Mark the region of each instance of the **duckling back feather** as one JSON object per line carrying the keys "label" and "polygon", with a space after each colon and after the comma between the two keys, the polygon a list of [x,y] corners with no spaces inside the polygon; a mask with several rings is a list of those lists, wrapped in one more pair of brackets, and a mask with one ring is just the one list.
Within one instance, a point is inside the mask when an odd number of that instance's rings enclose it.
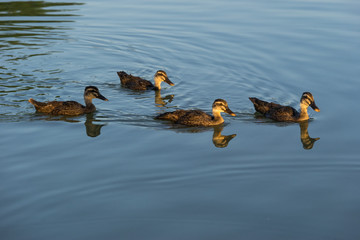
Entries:
{"label": "duckling back feather", "polygon": [[206,113],[200,110],[175,110],[177,111],[163,113],[157,116],[156,119],[168,120],[178,124],[182,124],[192,126],[207,126],[214,125],[213,121],[212,123],[213,117]]}
{"label": "duckling back feather", "polygon": [[259,98],[249,97],[250,100],[254,105],[255,110],[262,114],[268,113],[267,112],[271,109],[277,108],[282,106],[280,105],[272,102],[268,102],[258,99]]}
{"label": "duckling back feather", "polygon": [[273,108],[269,110],[269,111],[265,113],[265,116],[271,119],[278,121],[295,121],[299,118],[300,114],[297,110],[289,106],[278,106],[280,107]]}
{"label": "duckling back feather", "polygon": [[154,89],[154,85],[149,81],[136,76],[134,76],[123,71],[119,71],[121,72],[117,72],[118,76],[119,76],[122,86],[133,90],[143,90]]}
{"label": "duckling back feather", "polygon": [[186,113],[177,120],[177,123],[186,125],[195,126],[210,126],[218,124],[212,121],[213,119],[214,118],[210,115],[200,110],[188,110],[190,111],[186,111]]}
{"label": "duckling back feather", "polygon": [[155,117],[156,119],[167,120],[174,122],[178,121],[178,119],[185,115],[188,111],[189,110],[175,110],[177,111],[170,112],[166,112],[157,116],[158,117]]}
{"label": "duckling back feather", "polygon": [[35,100],[31,98],[29,102],[34,105],[35,108],[38,112],[45,113],[53,115],[78,115],[84,113],[88,113],[93,111],[96,109],[86,109],[86,107],[79,103],[75,101],[60,101],[40,102]]}

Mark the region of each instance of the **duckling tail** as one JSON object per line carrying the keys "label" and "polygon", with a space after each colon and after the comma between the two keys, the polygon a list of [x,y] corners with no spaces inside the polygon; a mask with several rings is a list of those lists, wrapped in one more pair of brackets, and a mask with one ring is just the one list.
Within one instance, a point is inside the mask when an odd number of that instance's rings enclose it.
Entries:
{"label": "duckling tail", "polygon": [[31,97],[28,101],[32,104],[35,105],[36,103],[37,102],[33,99]]}
{"label": "duckling tail", "polygon": [[119,76],[121,84],[126,85],[128,81],[130,81],[132,77],[132,75],[130,75],[123,71],[118,71],[120,72],[117,72],[118,77]]}
{"label": "duckling tail", "polygon": [[33,106],[34,104],[35,108],[38,108],[43,107],[47,105],[46,103],[37,101],[31,98],[28,100]]}
{"label": "duckling tail", "polygon": [[132,76],[123,71],[119,71],[121,72],[115,72],[117,73],[119,77],[121,82],[124,83]]}
{"label": "duckling tail", "polygon": [[254,97],[249,97],[250,101],[254,104],[254,107],[256,111],[261,113],[264,114],[272,108],[281,106],[279,105],[274,103],[270,103],[265,101],[260,100]]}
{"label": "duckling tail", "polygon": [[249,97],[250,101],[255,104],[256,98],[252,97]]}
{"label": "duckling tail", "polygon": [[121,80],[122,79],[125,78],[129,76],[126,72],[122,71],[118,71],[120,72],[117,72],[117,74]]}

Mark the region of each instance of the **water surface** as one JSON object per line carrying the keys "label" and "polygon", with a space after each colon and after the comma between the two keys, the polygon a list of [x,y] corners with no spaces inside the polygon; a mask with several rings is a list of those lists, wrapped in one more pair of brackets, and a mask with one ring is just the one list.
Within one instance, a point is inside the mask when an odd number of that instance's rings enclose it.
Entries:
{"label": "water surface", "polygon": [[[141,1],[77,1],[13,1],[0,3],[0,150],[2,156],[0,162],[0,239],[269,239],[359,239],[358,223],[360,219],[360,192],[357,184],[360,180],[358,106],[360,40],[360,3],[351,0],[245,1]],[[311,121],[303,123],[278,123],[255,116],[249,97],[254,97],[298,107],[300,97],[303,91],[311,91],[321,112],[317,113],[309,109]],[[225,124],[212,128],[181,127],[153,119],[156,114],[181,108],[197,108],[209,112],[215,98],[224,98],[237,116],[224,115]],[[49,116],[37,113],[27,99],[32,98],[40,101],[59,100],[83,101],[83,89],[89,85],[97,86],[109,102],[94,100],[97,110],[94,114],[75,117]],[[151,80],[157,69],[164,69],[176,86],[164,86],[159,96],[154,92],[135,92],[121,87],[116,72],[122,70]]]}

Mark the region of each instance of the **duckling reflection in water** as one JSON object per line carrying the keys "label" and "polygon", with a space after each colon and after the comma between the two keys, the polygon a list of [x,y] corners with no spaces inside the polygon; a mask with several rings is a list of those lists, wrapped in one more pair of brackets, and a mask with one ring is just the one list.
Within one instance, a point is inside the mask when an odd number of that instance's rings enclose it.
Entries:
{"label": "duckling reflection in water", "polygon": [[159,107],[163,107],[169,103],[171,103],[173,100],[174,96],[173,94],[171,95],[167,95],[164,97],[161,96],[161,91],[157,90],[155,92],[155,104]]}
{"label": "duckling reflection in water", "polygon": [[174,131],[178,133],[184,133],[197,134],[207,132],[212,130],[210,129],[213,129],[212,142],[216,148],[223,148],[227,147],[230,141],[237,136],[236,134],[226,135],[222,135],[222,132],[224,128],[224,124],[217,125],[209,127],[196,126],[190,127],[183,125],[172,123],[169,124],[170,128],[169,129]]}
{"label": "duckling reflection in water", "polygon": [[75,101],[57,101],[43,102],[39,102],[31,98],[29,100],[30,103],[34,105],[35,109],[39,112],[54,115],[65,115],[74,116],[94,112],[96,109],[95,105],[92,103],[92,99],[97,98],[105,101],[109,101],[102,95],[101,95],[97,87],[91,86],[87,86],[84,91],[84,96],[85,106]]}
{"label": "duckling reflection in water", "polygon": [[236,137],[236,134],[228,135],[223,135],[221,134],[224,127],[223,125],[218,125],[213,127],[214,129],[214,131],[212,139],[214,146],[219,148],[223,148],[227,147],[230,141],[235,137]]}
{"label": "duckling reflection in water", "polygon": [[87,136],[92,137],[96,137],[100,135],[101,133],[101,128],[105,125],[103,124],[94,124],[93,121],[95,120],[94,115],[95,114],[91,113],[86,115],[86,122],[84,124],[86,128],[86,132]]}
{"label": "duckling reflection in water", "polygon": [[262,114],[266,117],[272,119],[276,121],[287,121],[298,122],[310,119],[309,118],[307,110],[309,106],[315,110],[316,112],[320,112],[320,109],[316,106],[314,98],[310,92],[304,92],[300,100],[300,112],[293,108],[289,106],[284,106],[272,102],[268,102],[260,100],[256,98],[249,98],[254,105],[256,111]]}
{"label": "duckling reflection in water", "polygon": [[[311,138],[309,135],[308,130],[309,120],[304,121],[298,122],[300,129],[300,139],[302,143],[304,149],[308,150],[313,148],[314,145],[316,141],[320,139],[321,138]],[[288,122],[275,122],[277,123],[272,123],[279,127],[285,127],[290,125],[294,123]],[[262,115],[255,115],[255,118],[260,119],[264,119],[264,116]]]}
{"label": "duckling reflection in water", "polygon": [[213,116],[210,115],[200,110],[178,110],[171,112],[167,112],[159,115],[155,117],[157,119],[168,120],[178,124],[181,124],[191,126],[211,126],[218,125],[224,122],[224,120],[221,115],[221,111],[229,114],[232,116],[237,116],[229,108],[227,102],[222,99],[216,99],[212,106],[212,110]]}
{"label": "duckling reflection in water", "polygon": [[308,121],[304,121],[299,123],[300,129],[300,138],[303,145],[303,148],[308,150],[313,148],[315,142],[321,138],[311,138],[309,135],[308,130],[308,126],[309,122]]}
{"label": "duckling reflection in water", "polygon": [[121,85],[126,88],[128,88],[134,90],[160,90],[161,88],[161,82],[165,82],[171,86],[174,86],[174,83],[171,82],[167,75],[165,71],[161,70],[159,70],[155,73],[154,78],[154,84],[153,84],[149,81],[136,76],[134,76],[123,71],[117,72],[121,82]]}

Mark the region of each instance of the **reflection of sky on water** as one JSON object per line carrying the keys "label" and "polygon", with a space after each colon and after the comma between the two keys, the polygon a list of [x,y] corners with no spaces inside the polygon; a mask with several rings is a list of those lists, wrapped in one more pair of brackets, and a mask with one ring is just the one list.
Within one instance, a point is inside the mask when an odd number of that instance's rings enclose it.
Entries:
{"label": "reflection of sky on water", "polygon": [[[51,40],[61,40],[66,36],[64,30],[70,29],[67,27],[60,24],[64,22],[73,22],[65,18],[77,15],[68,13],[77,10],[75,9],[64,9],[60,7],[66,7],[74,5],[80,5],[83,3],[62,3],[38,1],[23,1],[21,2],[4,2],[0,3],[0,17],[3,17],[0,21],[0,48],[5,48],[4,50],[18,49],[27,46],[27,47],[42,46],[50,43],[42,40],[48,39]],[[11,55],[7,57],[11,59]]]}
{"label": "reflection of sky on water", "polygon": [[2,64],[0,74],[1,83],[0,96],[0,105],[5,107],[1,113],[2,118],[6,115],[13,115],[20,107],[22,102],[27,101],[23,98],[30,89],[48,89],[52,88],[53,84],[59,81],[57,74],[64,71],[57,66],[52,65],[50,60],[43,58],[59,51],[52,48],[55,43],[69,38],[67,30],[71,30],[71,23],[75,21],[76,13],[76,5],[81,5],[84,3],[60,2],[28,1],[0,2],[0,50],[2,53],[0,57]]}
{"label": "reflection of sky on water", "polygon": [[[0,209],[0,229],[5,230],[6,239],[21,239],[28,235],[33,239],[115,239],[119,236],[131,239],[147,239],[149,235],[156,239],[173,239],[175,235],[188,239],[261,239],[358,239],[359,233],[357,229],[360,195],[357,184],[360,180],[357,96],[359,51],[358,47],[360,15],[345,10],[346,6],[355,10],[359,4],[352,0],[318,1],[299,0],[291,1],[246,0],[206,1],[147,1],[85,0],[86,5],[39,7],[45,10],[64,9],[56,12],[47,11],[46,16],[0,16],[0,69],[0,116],[1,180]],[[224,129],[178,128],[152,119],[160,111],[178,109],[209,109],[209,103],[218,98],[226,98],[238,116],[226,118]],[[311,113],[313,120],[307,125],[275,123],[267,120],[254,118],[254,109],[247,97],[260,97],[298,108],[299,94],[311,90],[322,112]],[[38,115],[27,99],[83,101],[83,90],[85,85],[96,85],[109,99],[108,103],[96,102],[97,112],[92,116],[81,116],[64,120]],[[157,69],[166,70],[176,86],[163,89],[160,98],[154,97],[154,92],[136,93],[121,88],[115,72],[123,70],[150,80]]]}
{"label": "reflection of sky on water", "polygon": [[0,3],[0,16],[74,16],[74,14],[62,13],[69,11],[75,11],[72,9],[47,9],[50,7],[54,7],[76,5],[82,5],[83,3],[52,2],[38,1],[13,1],[9,2],[4,2]]}

